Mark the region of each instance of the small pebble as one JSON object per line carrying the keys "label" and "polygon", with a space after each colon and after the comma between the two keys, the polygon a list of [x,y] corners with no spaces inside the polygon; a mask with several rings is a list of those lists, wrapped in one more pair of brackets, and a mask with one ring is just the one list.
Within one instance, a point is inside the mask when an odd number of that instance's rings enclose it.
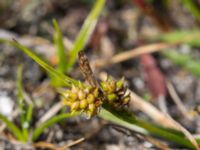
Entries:
{"label": "small pebble", "polygon": [[7,97],[7,94],[3,92],[0,92],[0,114],[4,115],[5,116],[10,116],[13,110],[14,104],[12,100],[8,95]]}

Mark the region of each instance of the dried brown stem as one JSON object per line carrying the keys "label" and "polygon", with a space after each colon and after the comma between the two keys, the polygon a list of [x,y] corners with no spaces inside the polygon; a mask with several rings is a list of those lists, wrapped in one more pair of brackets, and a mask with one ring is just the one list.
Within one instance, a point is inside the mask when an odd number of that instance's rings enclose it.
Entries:
{"label": "dried brown stem", "polygon": [[168,81],[167,83],[167,87],[170,95],[172,99],[175,103],[177,106],[177,107],[182,115],[188,120],[191,121],[193,120],[193,117],[189,114],[181,100],[177,94],[172,84]]}
{"label": "dried brown stem", "polygon": [[39,148],[47,148],[53,150],[66,150],[70,147],[78,144],[84,141],[85,139],[86,138],[81,138],[79,139],[74,141],[61,147],[58,146],[51,143],[45,142],[38,142],[32,145],[34,145],[34,147]]}
{"label": "dried brown stem", "polygon": [[151,104],[147,102],[140,97],[138,95],[131,91],[128,91],[131,93],[131,97],[130,106],[134,107],[134,108],[139,110],[143,112],[156,122],[158,123],[162,123],[162,125],[169,128],[173,128],[180,131],[184,133],[185,135],[191,142],[195,147],[198,150],[200,150],[198,144],[195,139],[188,130],[187,130],[179,123],[172,118],[167,114],[165,114],[161,112]]}
{"label": "dried brown stem", "polygon": [[143,54],[151,53],[155,52],[168,48],[175,46],[177,44],[161,43],[157,43],[155,44],[151,44],[144,46],[143,46],[129,50],[130,51],[123,52],[119,54],[117,54],[110,59],[111,60],[106,61],[101,59],[102,60],[98,60],[95,62],[95,66],[98,67],[102,67],[112,64],[118,63],[129,59],[134,58]]}

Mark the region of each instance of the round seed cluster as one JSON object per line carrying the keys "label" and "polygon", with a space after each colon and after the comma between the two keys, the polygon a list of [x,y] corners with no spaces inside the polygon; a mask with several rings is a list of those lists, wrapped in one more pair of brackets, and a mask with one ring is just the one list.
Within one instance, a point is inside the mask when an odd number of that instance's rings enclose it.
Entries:
{"label": "round seed cluster", "polygon": [[99,110],[99,109],[102,104],[103,99],[101,98],[100,94],[99,89],[95,87],[95,88],[88,85],[83,85],[75,86],[73,85],[71,89],[67,90],[64,94],[65,99],[64,100],[64,104],[70,106],[72,112],[75,112],[80,111],[86,113],[88,117],[90,117],[96,115]]}
{"label": "round seed cluster", "polygon": [[130,93],[127,93],[127,91],[125,87],[125,86],[124,82],[125,84],[124,78],[123,78],[118,81],[115,80],[111,77],[107,77],[109,78],[105,81],[101,82],[101,85],[102,89],[105,93],[108,103],[115,107],[123,107],[123,106],[128,104],[130,100]]}

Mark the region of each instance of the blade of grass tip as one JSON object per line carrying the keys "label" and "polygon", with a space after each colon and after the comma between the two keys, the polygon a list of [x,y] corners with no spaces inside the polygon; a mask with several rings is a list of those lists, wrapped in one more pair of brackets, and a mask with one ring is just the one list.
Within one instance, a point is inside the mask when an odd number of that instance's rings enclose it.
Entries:
{"label": "blade of grass tip", "polygon": [[26,121],[29,125],[30,128],[30,124],[32,120],[33,108],[34,108],[32,104],[29,104],[28,109],[26,115]]}
{"label": "blade of grass tip", "polygon": [[200,70],[199,65],[200,67],[200,61],[197,59],[195,59],[188,54],[187,55],[185,54],[181,54],[174,50],[169,50],[162,53],[162,54],[171,61],[176,64],[182,67],[186,70],[192,73],[192,74],[198,76],[196,77],[200,77]]}
{"label": "blade of grass tip", "polygon": [[63,120],[68,118],[77,116],[79,113],[68,113],[66,114],[67,113],[63,114],[57,115],[53,117],[39,126],[40,127],[36,128],[37,129],[33,132],[32,141],[36,141],[46,128],[47,128],[61,121],[63,121]]}
{"label": "blade of grass tip", "polygon": [[16,41],[12,41],[3,39],[0,39],[0,42],[5,44],[6,43],[17,48],[21,50],[25,53],[30,57],[37,63],[42,67],[49,73],[55,76],[60,80],[67,86],[71,86],[71,84],[73,84],[77,85],[78,83],[79,82],[65,75],[64,74],[57,71],[52,67],[49,65],[33,52],[28,48],[22,45]]}
{"label": "blade of grass tip", "polygon": [[22,132],[24,136],[26,139],[27,141],[28,139],[29,131],[28,131],[26,119],[26,110],[25,106],[24,91],[22,77],[23,67],[21,64],[18,69],[17,76],[17,90],[18,100],[20,111],[21,111],[20,116],[20,122],[22,130]]}
{"label": "blade of grass tip", "polygon": [[63,73],[67,72],[66,71],[67,57],[64,45],[63,39],[63,35],[59,26],[56,20],[57,19],[53,19],[53,23],[55,30],[54,38],[54,42],[57,48],[58,58],[59,56],[58,70]]}
{"label": "blade of grass tip", "polygon": [[22,125],[22,132],[24,136],[25,138],[26,136],[26,141],[30,140],[29,139],[29,135],[30,129],[29,131],[30,127],[30,124],[32,120],[33,105],[31,104],[29,105],[28,106],[28,110],[24,110],[26,111],[24,115],[25,116],[25,120]]}
{"label": "blade of grass tip", "polygon": [[186,147],[194,149],[194,147],[192,143],[188,140],[185,137],[181,132],[176,131],[169,129],[165,129],[167,128],[160,127],[149,122],[147,122],[136,117],[127,112],[123,111],[117,111],[112,108],[108,107],[109,106],[104,105],[104,109],[101,110],[99,116],[102,118],[110,121],[125,127],[129,129],[145,135],[153,135],[158,137],[163,138],[170,141],[181,145]]}
{"label": "blade of grass tip", "polygon": [[26,140],[26,136],[25,138],[21,131],[14,123],[9,120],[4,116],[0,114],[0,120],[1,120],[6,124],[8,128],[16,138],[20,141],[25,142]]}
{"label": "blade of grass tip", "polygon": [[188,0],[182,0],[182,2],[188,9],[197,20],[200,21],[200,11],[198,7],[195,3],[194,1]]}
{"label": "blade of grass tip", "polygon": [[75,62],[77,58],[78,52],[82,50],[83,50],[90,38],[92,33],[93,32],[97,22],[99,16],[103,9],[105,4],[105,0],[96,0],[95,6],[93,8],[91,12],[84,22],[84,23],[75,42],[74,46],[70,54],[69,63],[68,61],[67,68],[68,72],[71,69]]}

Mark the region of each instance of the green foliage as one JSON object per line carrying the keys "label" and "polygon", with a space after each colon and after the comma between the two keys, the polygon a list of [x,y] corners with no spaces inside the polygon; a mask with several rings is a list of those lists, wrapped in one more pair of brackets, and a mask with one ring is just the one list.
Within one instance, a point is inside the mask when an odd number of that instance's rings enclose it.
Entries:
{"label": "green foliage", "polygon": [[200,8],[196,5],[194,1],[190,0],[182,0],[182,2],[191,13],[199,22],[200,20]]}
{"label": "green foliage", "polygon": [[194,29],[194,30],[183,31],[179,30],[181,31],[176,31],[164,34],[158,38],[165,42],[172,43],[182,43],[189,44],[191,46],[195,46],[199,47],[200,45],[200,30],[198,30]]}
{"label": "green foliage", "polygon": [[[184,135],[177,131],[175,131],[163,128],[140,119],[124,110],[120,111],[110,107],[108,104],[108,106],[104,104],[103,107],[105,109],[101,109],[100,113],[99,115],[103,118],[125,127],[145,135],[154,135],[158,137],[162,137],[163,138],[174,142],[186,147],[190,148],[194,148],[192,144],[186,139]],[[37,139],[45,129],[53,124],[57,123],[57,122],[62,120],[65,118],[72,117],[72,115],[68,114],[63,114],[62,116],[62,114],[58,116],[55,116],[48,121],[41,125],[40,126],[39,128],[35,130],[32,139],[33,141],[37,140]],[[40,65],[45,69],[51,73],[57,74],[56,78],[57,77],[64,78],[61,80],[66,80],[69,78],[68,77],[65,79],[63,73],[60,77],[60,74],[54,69],[52,73],[50,68],[52,68],[42,60],[38,57],[35,55],[28,55],[32,58],[37,62],[41,62],[38,64]]]}
{"label": "green foliage", "polygon": [[[56,70],[58,70],[58,72],[64,73],[63,74],[67,72],[67,67],[66,67],[68,55],[69,55],[65,49],[64,45],[63,36],[63,35],[59,26],[56,20],[54,18],[53,20],[53,24],[55,29],[54,38],[54,43],[57,49],[58,61],[59,61],[58,63],[58,67],[57,65]],[[51,78],[51,82],[53,86],[58,87],[64,84],[63,83],[63,82],[54,76],[55,75],[49,74],[50,78]]]}
{"label": "green foliage", "polygon": [[[200,72],[199,65],[200,67],[200,62],[199,60],[194,58],[189,54],[180,54],[182,53],[175,51],[177,50],[167,50],[161,53],[163,54],[163,55],[174,63],[180,66],[186,70],[199,77],[200,77]],[[182,43],[187,44],[190,46],[200,47],[200,31],[198,30],[193,30],[189,31],[177,31],[165,34],[161,37],[161,40],[171,43]]]}
{"label": "green foliage", "polygon": [[54,41],[55,45],[57,48],[58,55],[59,59],[58,70],[63,73],[67,72],[66,71],[67,58],[66,60],[67,57],[68,59],[65,49],[63,39],[63,35],[59,26],[56,20],[54,18],[53,23],[54,27],[56,32],[55,31],[54,37]]}
{"label": "green foliage", "polygon": [[5,116],[1,115],[0,116],[0,120],[1,120],[5,123],[12,133],[19,141],[23,141],[24,142],[28,141],[29,135],[29,131],[30,123],[32,119],[32,105],[30,105],[28,106],[28,110],[26,110],[26,108],[24,100],[24,91],[22,81],[22,72],[23,70],[21,65],[18,70],[17,79],[17,88],[18,104],[20,111],[20,121],[21,129],[16,126],[15,123],[7,119]]}
{"label": "green foliage", "polygon": [[74,46],[70,54],[69,61],[67,65],[67,70],[70,70],[73,66],[76,61],[77,57],[79,51],[83,50],[90,38],[92,33],[93,32],[97,22],[99,16],[102,11],[103,8],[105,3],[105,0],[97,0],[95,5],[89,15],[85,20],[80,32],[77,38],[76,39]]}
{"label": "green foliage", "polygon": [[46,62],[41,59],[43,58],[41,58],[30,49],[26,47],[15,41],[6,40],[4,39],[0,39],[0,43],[8,44],[17,48],[21,50],[25,53],[30,57],[42,67],[49,73],[52,74],[52,75],[57,77],[57,79],[62,81],[64,85],[69,86],[70,86],[72,82],[75,85],[79,84],[78,83],[77,81],[65,75],[64,74],[57,71],[51,66],[46,63]]}
{"label": "green foliage", "polygon": [[[57,45],[59,60],[58,69],[55,69],[47,63],[41,58],[28,48],[15,41],[0,39],[0,43],[6,43],[10,45],[20,49],[30,57],[37,63],[46,70],[49,74],[54,76],[55,80],[58,80],[63,83],[68,87],[72,87],[72,85],[79,85],[79,81],[78,81],[63,74],[68,72],[73,66],[76,61],[78,52],[84,48],[89,40],[97,22],[99,16],[105,4],[105,0],[97,0],[95,5],[91,12],[85,21],[83,26],[75,42],[74,47],[71,52],[72,53],[66,54],[63,42],[63,36],[61,31],[56,21],[53,21],[56,32],[54,36],[54,40],[56,47]],[[107,104],[104,103],[101,110],[99,114],[100,117],[139,133],[146,135],[154,136],[168,140],[174,142],[191,149],[195,149],[192,144],[181,132],[164,128],[155,124],[142,120],[126,110],[116,109]],[[30,136],[30,130],[34,131],[33,132],[32,141],[36,141],[44,131],[47,128],[67,118],[73,117],[81,112],[75,113],[67,113],[56,115],[51,118],[47,121],[43,123],[39,126],[34,128],[26,128],[23,125],[21,131],[14,123],[10,121],[4,116],[0,115],[0,119],[7,124],[8,127],[16,137],[18,139],[21,141],[27,141]],[[185,42],[194,46],[200,46],[200,40],[199,31],[179,31],[167,34],[159,38],[162,40],[173,43]],[[167,52],[166,56],[178,64],[183,66],[187,69],[192,70],[198,75],[200,75],[200,71],[197,71],[197,67],[199,63],[196,59],[191,62],[191,58],[177,54],[178,53],[171,51],[173,52]],[[103,87],[108,88],[108,93],[111,94],[108,98],[111,102],[117,96],[118,96],[115,92],[122,88],[124,80],[120,80],[113,89],[112,84],[107,85],[105,82]],[[18,79],[18,90],[19,106],[21,110],[24,110],[24,98],[22,82],[22,74],[20,69]],[[33,106],[29,104],[27,112],[21,116],[21,123],[24,125],[27,121],[30,125],[31,119],[32,121]],[[80,98],[84,103],[79,108],[85,108],[85,102],[84,98]],[[90,96],[89,101],[93,102]],[[69,55],[68,59],[65,58]],[[191,64],[186,64],[189,62]],[[200,143],[199,139],[198,142]]]}
{"label": "green foliage", "polygon": [[169,51],[164,51],[163,53],[165,57],[166,57],[174,63],[182,67],[190,72],[195,75],[199,77],[200,77],[200,60],[196,59],[195,59],[188,54],[182,54],[174,50],[167,50]]}
{"label": "green foliage", "polygon": [[[18,105],[20,109],[21,113],[20,114],[20,121],[21,129],[16,126],[15,123],[9,120],[4,116],[0,114],[0,120],[1,120],[5,123],[12,133],[19,141],[26,142],[30,139],[30,132],[33,131],[32,140],[33,141],[37,140],[41,134],[42,134],[45,129],[63,120],[68,118],[73,117],[79,113],[73,113],[56,115],[51,118],[46,122],[42,123],[39,127],[33,128],[31,128],[30,124],[32,120],[33,108],[34,108],[32,104],[28,104],[28,105],[25,104],[24,93],[22,78],[22,72],[23,70],[21,65],[18,70],[17,83],[17,88],[18,94],[17,92],[18,98]],[[41,64],[46,63],[40,59],[38,56],[34,55],[30,55],[30,57],[37,61],[41,62],[42,61],[42,63],[39,63],[43,66],[46,66]],[[29,49],[26,50],[29,51]]]}
{"label": "green foliage", "polygon": [[24,136],[22,132],[14,123],[9,120],[7,120],[9,119],[4,116],[0,114],[0,120],[1,120],[6,124],[8,128],[16,138],[20,141],[26,141],[26,137]]}
{"label": "green foliage", "polygon": [[18,100],[20,111],[20,120],[22,131],[23,134],[26,139],[27,142],[28,140],[29,130],[28,130],[30,126],[30,124],[32,120],[32,111],[33,105],[30,104],[28,107],[28,109],[26,109],[27,107],[25,103],[24,92],[23,86],[22,75],[23,70],[22,65],[21,65],[18,70],[17,79],[17,90]]}

